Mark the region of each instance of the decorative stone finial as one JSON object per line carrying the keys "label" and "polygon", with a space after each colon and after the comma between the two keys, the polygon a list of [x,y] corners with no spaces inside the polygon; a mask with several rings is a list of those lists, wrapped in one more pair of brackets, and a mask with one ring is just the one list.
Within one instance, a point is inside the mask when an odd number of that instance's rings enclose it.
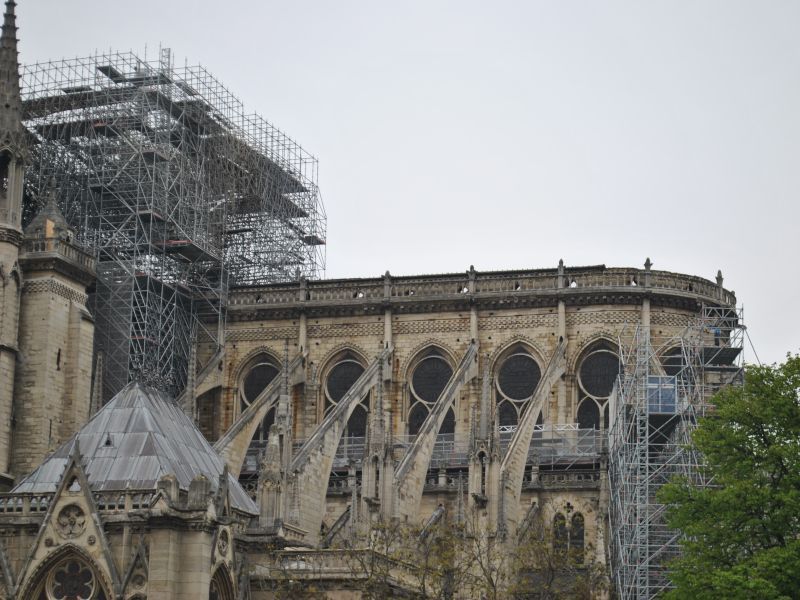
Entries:
{"label": "decorative stone finial", "polygon": [[559,272],[563,272],[564,268],[564,262],[562,257],[559,261],[558,266]]}
{"label": "decorative stone finial", "polygon": [[716,281],[718,286],[721,287],[723,286],[723,274],[722,276],[721,270],[718,270],[716,277]]}
{"label": "decorative stone finial", "polygon": [[651,269],[652,263],[649,257],[647,257],[645,262],[644,265],[646,271],[650,271]]}

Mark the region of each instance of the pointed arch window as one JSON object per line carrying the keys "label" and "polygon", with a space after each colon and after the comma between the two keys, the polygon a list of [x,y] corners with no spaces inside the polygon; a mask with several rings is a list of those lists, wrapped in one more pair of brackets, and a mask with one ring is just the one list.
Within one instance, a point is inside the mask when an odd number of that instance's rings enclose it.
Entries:
{"label": "pointed arch window", "polygon": [[232,580],[230,575],[224,567],[219,567],[212,577],[209,589],[209,600],[234,600],[234,589]]}
{"label": "pointed arch window", "polygon": [[[343,398],[365,371],[364,365],[351,353],[347,352],[338,358],[329,370],[325,379],[325,405],[324,414],[327,415]],[[359,404],[355,407],[349,419],[343,437],[350,438],[362,438],[366,435],[369,407],[369,394],[366,394]]]}
{"label": "pointed arch window", "polygon": [[577,421],[581,429],[596,429],[607,428],[609,424],[609,414],[608,401],[620,370],[620,363],[617,353],[610,345],[604,343],[593,346],[580,360],[577,374],[579,399],[577,413]]}
{"label": "pointed arch window", "polygon": [[532,397],[541,378],[541,369],[529,352],[522,347],[518,347],[502,360],[498,369],[495,384],[498,425],[502,427],[512,427],[517,425],[527,403]]}
{"label": "pointed arch window", "polygon": [[107,600],[108,597],[93,568],[78,556],[70,556],[59,561],[47,572],[39,586],[39,591],[34,597],[40,600]]}
{"label": "pointed arch window", "polygon": [[[438,349],[432,348],[426,352],[414,367],[411,374],[409,390],[410,394],[409,410],[407,420],[409,434],[414,435],[418,434],[431,409],[445,388],[453,373],[453,368]],[[455,414],[453,407],[449,407],[438,434],[455,434]]]}
{"label": "pointed arch window", "polygon": [[553,546],[555,551],[567,555],[570,560],[578,564],[582,564],[584,559],[585,537],[585,523],[583,515],[580,512],[574,513],[569,522],[562,512],[558,512],[555,516],[553,522]]}
{"label": "pointed arch window", "polygon": [[[239,387],[240,413],[245,411],[250,405],[257,401],[260,395],[280,373],[280,368],[278,362],[267,355],[261,355],[255,359],[246,372]],[[253,442],[266,442],[270,426],[274,423],[275,411],[274,406],[265,416],[253,436]]]}

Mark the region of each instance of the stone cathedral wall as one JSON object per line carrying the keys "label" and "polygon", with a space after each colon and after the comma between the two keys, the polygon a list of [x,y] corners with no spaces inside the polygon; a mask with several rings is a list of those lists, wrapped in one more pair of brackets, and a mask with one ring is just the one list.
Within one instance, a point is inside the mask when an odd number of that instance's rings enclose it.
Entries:
{"label": "stone cathedral wall", "polygon": [[[618,354],[618,345],[641,323],[649,324],[654,347],[669,350],[670,340],[682,334],[704,303],[734,304],[736,298],[720,284],[696,277],[644,269],[611,269],[599,266],[522,271],[439,275],[290,283],[231,290],[223,361],[215,381],[199,405],[201,430],[213,438],[226,430],[241,412],[242,385],[252,365],[266,359],[279,368],[287,354],[290,360],[301,350],[307,353],[304,384],[292,387],[295,442],[307,439],[324,417],[326,375],[344,353],[366,366],[388,342],[392,344],[391,378],[384,401],[389,407],[391,436],[400,440],[409,434],[410,378],[416,363],[431,348],[435,348],[454,370],[473,338],[479,345],[479,375],[462,389],[455,403],[455,443],[465,445],[473,439],[480,415],[484,375],[490,376],[490,423],[498,418],[493,404],[499,398],[496,386],[497,368],[513,348],[524,348],[543,372],[562,335],[567,340],[566,371],[561,383],[553,387],[544,411],[544,426],[576,424],[582,394],[577,375],[583,359],[597,346]],[[594,475],[558,477],[550,473],[537,489],[523,489],[521,504],[527,507],[534,500],[552,515],[568,504],[586,515],[586,532],[590,539],[598,539],[600,500],[599,464],[594,464]],[[453,506],[455,499],[453,478],[427,483],[419,512],[421,520],[426,518],[441,504]],[[332,524],[352,500],[347,492],[330,490],[325,524]],[[214,354],[214,347],[200,345],[197,358],[201,365]]]}

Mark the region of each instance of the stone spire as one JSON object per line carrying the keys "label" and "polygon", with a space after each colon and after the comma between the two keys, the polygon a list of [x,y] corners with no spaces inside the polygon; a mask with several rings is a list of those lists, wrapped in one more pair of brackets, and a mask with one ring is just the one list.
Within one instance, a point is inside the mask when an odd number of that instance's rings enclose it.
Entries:
{"label": "stone spire", "polygon": [[15,11],[16,3],[12,0],[7,0],[5,4],[5,10],[0,41],[0,149],[7,148],[14,154],[20,154],[23,147],[22,111],[20,93],[20,84],[17,42],[17,32]]}

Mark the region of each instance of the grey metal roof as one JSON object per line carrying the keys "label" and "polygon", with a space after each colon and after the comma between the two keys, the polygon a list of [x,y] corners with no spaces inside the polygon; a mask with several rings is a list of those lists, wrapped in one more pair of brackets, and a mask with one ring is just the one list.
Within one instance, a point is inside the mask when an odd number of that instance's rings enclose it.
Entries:
{"label": "grey metal roof", "polygon": [[[77,439],[84,468],[93,491],[111,491],[155,489],[160,478],[167,474],[175,475],[181,489],[188,490],[191,480],[198,475],[204,475],[216,491],[225,462],[215,451],[191,420],[167,394],[134,382],[118,393],[74,436],[51,455],[33,472],[24,479],[13,489],[11,493],[47,493],[55,491],[65,469]],[[232,506],[247,513],[258,514],[257,507],[235,478],[229,474],[228,487]]]}

